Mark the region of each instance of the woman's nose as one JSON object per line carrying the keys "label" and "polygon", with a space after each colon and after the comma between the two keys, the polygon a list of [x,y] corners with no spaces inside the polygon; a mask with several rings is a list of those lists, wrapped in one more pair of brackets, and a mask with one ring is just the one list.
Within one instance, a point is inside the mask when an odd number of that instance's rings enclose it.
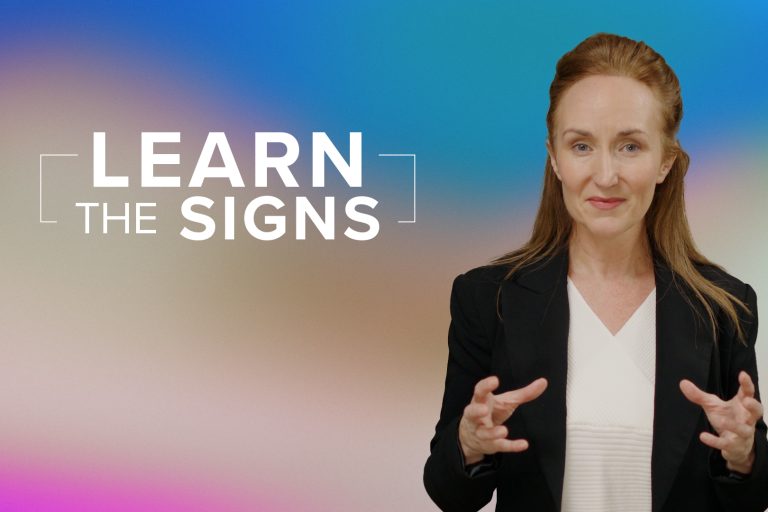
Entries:
{"label": "woman's nose", "polygon": [[614,160],[609,152],[603,151],[594,161],[593,178],[594,182],[601,187],[607,188],[616,185],[618,182],[618,173],[617,164]]}

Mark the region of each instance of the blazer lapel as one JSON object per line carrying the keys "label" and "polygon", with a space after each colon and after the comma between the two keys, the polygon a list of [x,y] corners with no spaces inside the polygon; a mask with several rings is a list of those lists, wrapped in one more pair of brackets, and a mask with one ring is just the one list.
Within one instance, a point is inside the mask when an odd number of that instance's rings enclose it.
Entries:
{"label": "blazer lapel", "polygon": [[520,407],[514,414],[520,415],[528,433],[529,449],[533,450],[552,494],[556,509],[560,509],[564,469],[565,443],[567,344],[569,325],[569,310],[567,290],[568,251],[563,249],[546,263],[525,271],[513,281],[507,280],[502,283],[502,301],[503,323],[510,364],[510,376],[500,379],[505,388],[513,389],[525,386],[537,378],[546,377],[549,386],[539,398]]}
{"label": "blazer lapel", "polygon": [[[512,280],[502,281],[502,308],[505,340],[510,367],[509,375],[502,377],[500,391],[519,388],[540,377],[547,377],[548,388],[539,398],[520,407],[515,414],[520,416],[528,432],[530,444],[551,491],[557,511],[561,506],[565,459],[567,347],[569,328],[569,307],[567,289],[568,250],[564,248],[547,261],[524,269]],[[652,457],[651,462],[652,496],[652,511],[658,512],[666,499],[694,432],[701,410],[698,406],[689,402],[679,390],[679,381],[686,377],[704,390],[706,386],[713,341],[711,335],[703,329],[697,329],[695,314],[674,281],[672,271],[656,257],[654,268],[656,283],[656,361]],[[698,314],[703,314],[703,309],[695,302]]]}
{"label": "blazer lapel", "polygon": [[[697,325],[696,314],[706,319],[705,312],[700,304],[683,292],[675,285],[674,276],[669,267],[657,259],[655,267],[657,294],[657,308],[656,313],[657,335],[652,457],[651,464],[652,486],[652,511],[657,512],[661,510],[672,486],[690,442],[701,442],[696,437],[694,430],[703,411],[699,406],[687,400],[680,390],[679,383],[684,377],[703,389],[707,389],[710,361],[714,343],[711,333]],[[688,301],[694,304],[693,309]]]}

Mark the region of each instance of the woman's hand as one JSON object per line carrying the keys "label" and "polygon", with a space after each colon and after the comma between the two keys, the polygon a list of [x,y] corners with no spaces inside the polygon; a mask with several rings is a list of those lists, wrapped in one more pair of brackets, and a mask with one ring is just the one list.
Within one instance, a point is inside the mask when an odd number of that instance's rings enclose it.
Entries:
{"label": "woman's hand", "polygon": [[688,400],[702,407],[710,423],[719,435],[706,432],[700,433],[700,440],[705,444],[720,451],[729,470],[747,474],[751,472],[754,459],[754,446],[755,424],[763,415],[763,408],[759,401],[754,398],[755,388],[749,375],[743,371],[738,376],[740,386],[735,396],[727,401],[723,401],[716,395],[704,392],[689,380],[683,379],[680,383],[680,389]]}
{"label": "woman's hand", "polygon": [[508,434],[507,428],[502,424],[507,420],[519,405],[531,401],[540,396],[547,386],[546,378],[539,378],[522,388],[495,395],[491,392],[499,386],[499,379],[495,376],[489,376],[476,384],[471,402],[465,408],[459,424],[459,439],[466,463],[471,464],[482,460],[485,455],[500,452],[519,452],[528,448],[528,442],[523,439],[510,440],[505,438]]}

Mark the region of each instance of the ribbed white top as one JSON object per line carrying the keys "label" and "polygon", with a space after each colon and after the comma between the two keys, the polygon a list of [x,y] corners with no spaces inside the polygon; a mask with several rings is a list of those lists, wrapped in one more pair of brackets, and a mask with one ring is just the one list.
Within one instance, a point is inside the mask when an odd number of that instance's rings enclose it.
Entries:
{"label": "ribbed white top", "polygon": [[651,511],[651,463],[656,336],[656,292],[655,288],[614,336],[592,310],[568,276],[568,293],[570,312],[566,398],[567,409],[566,428],[566,451],[562,512],[600,511],[647,512]]}

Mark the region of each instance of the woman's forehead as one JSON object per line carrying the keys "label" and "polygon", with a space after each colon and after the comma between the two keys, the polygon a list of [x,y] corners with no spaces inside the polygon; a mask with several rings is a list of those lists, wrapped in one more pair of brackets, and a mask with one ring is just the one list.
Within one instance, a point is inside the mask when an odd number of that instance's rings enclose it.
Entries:
{"label": "woman's forehead", "polygon": [[587,132],[595,136],[618,134],[630,130],[639,130],[651,135],[660,129],[661,107],[652,90],[643,83],[629,77],[597,75],[585,78],[570,86],[562,95],[555,114],[555,125],[559,136],[568,130]]}

